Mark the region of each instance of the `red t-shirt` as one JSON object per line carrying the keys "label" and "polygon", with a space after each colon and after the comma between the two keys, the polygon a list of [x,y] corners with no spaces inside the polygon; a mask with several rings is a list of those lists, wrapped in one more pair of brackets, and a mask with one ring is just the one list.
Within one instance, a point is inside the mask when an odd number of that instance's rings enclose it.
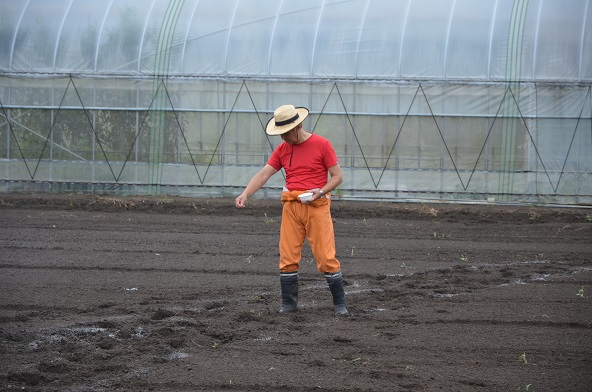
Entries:
{"label": "red t-shirt", "polygon": [[339,163],[335,152],[330,142],[321,136],[313,134],[303,143],[293,145],[283,142],[275,149],[267,163],[277,170],[284,168],[286,175],[286,188],[291,191],[296,190],[308,190],[316,188],[320,188],[326,184],[328,180],[328,169]]}

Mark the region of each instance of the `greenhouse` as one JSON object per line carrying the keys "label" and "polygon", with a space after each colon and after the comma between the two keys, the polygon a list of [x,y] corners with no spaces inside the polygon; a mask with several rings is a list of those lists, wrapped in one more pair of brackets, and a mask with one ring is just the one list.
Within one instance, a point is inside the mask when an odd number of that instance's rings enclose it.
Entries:
{"label": "greenhouse", "polygon": [[[345,179],[333,195],[350,200],[424,200],[579,205],[592,204],[592,2],[588,0],[167,0],[0,0],[0,192],[73,192],[116,195],[168,195],[216,197],[237,195],[267,160],[282,138],[266,136],[264,127],[276,107],[287,103],[311,109],[304,128],[330,139],[337,152]],[[280,194],[285,178],[278,172],[256,196],[273,198]]]}

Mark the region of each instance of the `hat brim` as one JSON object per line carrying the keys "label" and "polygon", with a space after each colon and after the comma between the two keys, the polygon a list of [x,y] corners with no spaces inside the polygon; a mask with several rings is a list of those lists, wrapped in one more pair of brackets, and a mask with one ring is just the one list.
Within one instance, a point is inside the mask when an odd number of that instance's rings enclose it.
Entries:
{"label": "hat brim", "polygon": [[295,121],[285,125],[280,126],[276,126],[275,123],[274,116],[269,120],[266,126],[266,133],[271,136],[280,135],[285,133],[289,131],[301,123],[305,120],[309,113],[309,109],[302,107],[295,107],[298,114],[298,118]]}

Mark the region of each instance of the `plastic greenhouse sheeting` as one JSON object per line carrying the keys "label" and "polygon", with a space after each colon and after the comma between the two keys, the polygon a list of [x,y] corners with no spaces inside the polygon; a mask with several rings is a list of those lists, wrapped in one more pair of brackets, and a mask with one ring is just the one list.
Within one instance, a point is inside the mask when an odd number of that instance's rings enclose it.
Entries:
{"label": "plastic greenhouse sheeting", "polygon": [[[120,194],[175,194],[197,196],[234,195],[265,162],[281,139],[265,136],[264,126],[276,107],[287,102],[312,109],[304,127],[332,140],[345,175],[337,197],[394,200],[423,199],[592,204],[592,4],[587,0],[303,0],[298,2],[271,0],[30,0],[22,1],[0,0],[0,191],[36,190]],[[275,175],[258,197],[277,197],[283,185],[283,175]]]}

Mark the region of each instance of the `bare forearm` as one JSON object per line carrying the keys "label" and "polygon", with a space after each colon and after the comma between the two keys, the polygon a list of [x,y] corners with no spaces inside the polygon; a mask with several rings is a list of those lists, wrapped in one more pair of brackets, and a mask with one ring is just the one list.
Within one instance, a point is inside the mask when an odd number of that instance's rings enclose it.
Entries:
{"label": "bare forearm", "polygon": [[338,187],[342,182],[342,178],[341,174],[336,176],[332,176],[329,180],[326,185],[321,188],[321,189],[324,193],[328,193],[332,191]]}
{"label": "bare forearm", "polygon": [[267,181],[271,176],[277,172],[274,168],[266,164],[259,172],[255,174],[249,182],[247,186],[244,190],[235,200],[235,205],[239,208],[244,208],[246,204],[248,197],[258,191]]}
{"label": "bare forearm", "polygon": [[246,188],[244,189],[243,194],[249,197],[260,189],[266,183],[269,178],[265,176],[262,172],[258,172],[249,182]]}
{"label": "bare forearm", "polygon": [[313,201],[332,191],[338,187],[342,183],[343,177],[342,173],[340,169],[339,164],[329,169],[329,174],[330,178],[328,182],[321,188],[316,188],[311,190],[314,195]]}
{"label": "bare forearm", "polygon": [[330,178],[326,185],[322,187],[323,193],[328,193],[332,191],[336,188],[341,184],[343,179],[343,175],[339,164],[329,168],[329,174]]}

